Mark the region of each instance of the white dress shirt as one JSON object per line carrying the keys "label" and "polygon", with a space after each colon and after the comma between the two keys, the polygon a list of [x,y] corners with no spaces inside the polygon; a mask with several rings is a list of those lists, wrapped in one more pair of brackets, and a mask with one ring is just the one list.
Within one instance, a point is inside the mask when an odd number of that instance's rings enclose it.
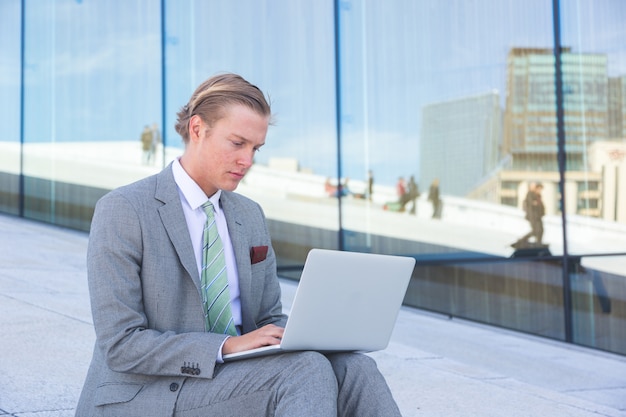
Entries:
{"label": "white dress shirt", "polygon": [[226,263],[232,314],[235,326],[240,326],[242,322],[241,315],[240,293],[238,279],[238,272],[233,248],[224,214],[219,204],[221,189],[208,198],[195,181],[186,173],[178,159],[174,159],[172,167],[174,179],[178,187],[180,197],[193,247],[199,274],[201,276],[202,260],[203,232],[206,221],[206,214],[201,206],[209,199],[215,208],[215,218],[219,235],[223,244]]}

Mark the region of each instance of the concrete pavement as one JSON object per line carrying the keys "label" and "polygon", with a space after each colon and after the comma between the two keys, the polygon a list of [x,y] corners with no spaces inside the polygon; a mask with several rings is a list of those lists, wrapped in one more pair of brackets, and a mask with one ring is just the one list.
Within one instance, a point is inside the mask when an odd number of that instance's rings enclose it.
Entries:
{"label": "concrete pavement", "polygon": [[[404,307],[400,313],[390,345],[386,350],[372,354],[389,383],[404,416],[566,416],[571,417],[626,416],[626,357],[598,351],[446,317]],[[0,416],[33,417],[72,417],[90,359],[94,340],[86,279],[85,255],[88,235],[0,213],[0,398]],[[296,284],[285,279],[282,283],[285,307],[289,308]]]}

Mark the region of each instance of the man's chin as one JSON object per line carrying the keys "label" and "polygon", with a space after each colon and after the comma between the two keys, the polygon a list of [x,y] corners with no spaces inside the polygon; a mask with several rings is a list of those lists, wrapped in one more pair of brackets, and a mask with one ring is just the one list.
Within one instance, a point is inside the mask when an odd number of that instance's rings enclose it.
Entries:
{"label": "man's chin", "polygon": [[225,191],[235,191],[239,185],[239,183],[242,181],[232,181],[227,184],[224,184],[224,185],[221,189]]}

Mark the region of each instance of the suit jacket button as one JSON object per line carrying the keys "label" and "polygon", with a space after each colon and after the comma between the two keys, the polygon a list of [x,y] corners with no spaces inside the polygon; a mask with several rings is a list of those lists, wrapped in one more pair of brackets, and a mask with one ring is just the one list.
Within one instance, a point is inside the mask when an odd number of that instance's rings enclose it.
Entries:
{"label": "suit jacket button", "polygon": [[171,390],[169,391],[176,392],[178,390],[179,386],[179,384],[177,383],[171,383],[169,389]]}

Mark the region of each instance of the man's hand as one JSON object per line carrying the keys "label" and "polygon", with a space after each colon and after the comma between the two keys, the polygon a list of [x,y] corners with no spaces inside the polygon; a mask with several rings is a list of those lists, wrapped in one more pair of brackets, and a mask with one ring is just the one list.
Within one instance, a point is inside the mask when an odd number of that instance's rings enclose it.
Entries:
{"label": "man's hand", "polygon": [[284,329],[273,324],[269,324],[256,330],[241,336],[237,336],[229,337],[225,342],[222,349],[222,354],[228,354],[256,348],[264,346],[280,344],[283,335]]}

